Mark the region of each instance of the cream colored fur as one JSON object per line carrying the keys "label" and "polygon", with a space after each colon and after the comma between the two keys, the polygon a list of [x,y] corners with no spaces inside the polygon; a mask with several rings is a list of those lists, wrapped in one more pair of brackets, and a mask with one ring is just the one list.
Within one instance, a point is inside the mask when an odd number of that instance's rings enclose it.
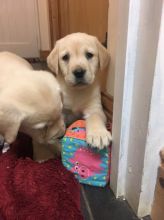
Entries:
{"label": "cream colored fur", "polygon": [[[111,134],[107,130],[105,125],[106,121],[106,118],[102,108],[101,101],[100,89],[99,80],[101,76],[101,71],[108,65],[109,59],[109,55],[107,51],[100,43],[95,37],[82,33],[74,33],[67,36],[57,41],[55,47],[47,58],[47,62],[50,69],[55,73],[60,84],[64,99],[64,109],[72,111],[74,115],[82,114],[86,120],[87,141],[90,145],[95,147],[102,148],[108,145],[111,140]],[[83,78],[84,83],[78,84],[75,77],[74,71],[79,68],[85,70],[84,80]],[[87,58],[87,52],[94,56]],[[69,59],[65,61],[65,56],[69,57]]]}
{"label": "cream colored fur", "polygon": [[1,52],[0,55],[0,134],[4,136],[6,142],[11,143],[14,141],[19,130],[29,135],[36,141],[43,144],[47,143],[51,144],[55,142],[56,138],[64,134],[64,124],[61,112],[62,112],[62,104],[60,90],[59,85],[54,76],[50,73],[46,71],[34,71],[31,65],[25,60],[11,53],[7,52]]}

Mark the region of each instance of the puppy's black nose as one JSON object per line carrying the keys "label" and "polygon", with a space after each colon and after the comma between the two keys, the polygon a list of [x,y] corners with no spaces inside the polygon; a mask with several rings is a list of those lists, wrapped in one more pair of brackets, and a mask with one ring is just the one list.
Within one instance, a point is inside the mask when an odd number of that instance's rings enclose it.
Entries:
{"label": "puppy's black nose", "polygon": [[81,68],[77,68],[79,69],[75,69],[73,72],[74,76],[78,79],[82,79],[84,77],[86,70]]}

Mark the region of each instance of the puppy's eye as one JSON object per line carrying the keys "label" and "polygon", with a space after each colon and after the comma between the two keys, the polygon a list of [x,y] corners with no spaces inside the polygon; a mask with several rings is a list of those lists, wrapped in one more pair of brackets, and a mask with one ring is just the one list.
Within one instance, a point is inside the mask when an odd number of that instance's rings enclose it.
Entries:
{"label": "puppy's eye", "polygon": [[70,54],[65,54],[62,58],[63,61],[69,61],[70,56],[68,55]]}
{"label": "puppy's eye", "polygon": [[87,59],[91,59],[94,55],[92,53],[88,52],[87,51],[85,55]]}

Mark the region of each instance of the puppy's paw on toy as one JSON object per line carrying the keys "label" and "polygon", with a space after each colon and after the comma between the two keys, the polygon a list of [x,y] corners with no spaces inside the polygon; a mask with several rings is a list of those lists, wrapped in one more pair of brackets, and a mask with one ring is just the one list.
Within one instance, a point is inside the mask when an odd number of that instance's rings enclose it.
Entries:
{"label": "puppy's paw on toy", "polygon": [[99,149],[103,149],[105,147],[109,146],[110,143],[112,139],[111,133],[105,128],[99,128],[101,129],[97,129],[89,130],[86,135],[86,140],[89,145],[91,145],[91,147],[95,147]]}

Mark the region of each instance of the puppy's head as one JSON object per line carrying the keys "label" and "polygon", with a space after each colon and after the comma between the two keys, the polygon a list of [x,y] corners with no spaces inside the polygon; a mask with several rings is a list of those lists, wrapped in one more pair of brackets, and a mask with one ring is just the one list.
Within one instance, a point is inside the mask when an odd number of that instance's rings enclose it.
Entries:
{"label": "puppy's head", "polygon": [[107,65],[109,61],[109,55],[107,51],[101,44],[96,37],[82,33],[75,33],[67,36],[63,38],[56,43],[55,47],[47,58],[47,62],[49,67],[54,73],[59,74],[60,72],[64,78],[67,85],[76,87],[77,86],[89,85],[93,83],[95,79],[96,75],[98,71],[104,69]]}
{"label": "puppy's head", "polygon": [[[19,88],[21,92],[17,92],[11,91],[10,97],[6,98],[6,100],[0,100],[0,134],[4,136],[6,142],[10,144],[15,140],[19,130],[31,136],[36,142],[43,144],[46,143],[52,144],[56,142],[56,138],[63,136],[65,131],[65,127],[63,118],[62,113],[62,101],[60,89],[58,84],[55,78],[51,74],[43,73],[40,78],[39,81],[35,80],[34,85],[30,87],[24,88]],[[30,84],[31,86],[33,81],[32,80]],[[26,88],[26,91],[22,90]]]}

